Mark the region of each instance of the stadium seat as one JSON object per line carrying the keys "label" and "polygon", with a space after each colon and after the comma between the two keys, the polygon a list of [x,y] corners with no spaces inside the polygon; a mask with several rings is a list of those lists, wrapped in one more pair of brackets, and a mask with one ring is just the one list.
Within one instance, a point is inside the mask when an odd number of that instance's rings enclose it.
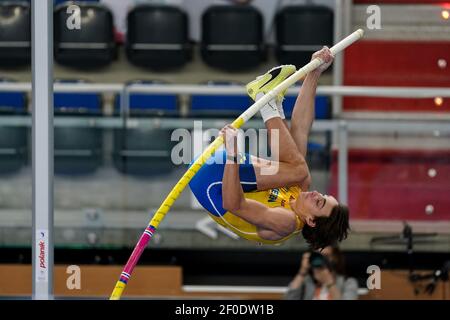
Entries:
{"label": "stadium seat", "polygon": [[[27,113],[27,107],[28,103],[27,94],[24,92],[0,92],[0,114],[23,114]],[[14,82],[13,80],[5,78],[0,78],[0,83]]]}
{"label": "stadium seat", "polygon": [[31,60],[31,21],[30,4],[22,1],[12,1],[8,2],[0,3],[0,66],[5,67],[18,67],[28,65]]}
{"label": "stadium seat", "polygon": [[[171,94],[158,94],[136,93],[129,93],[129,115],[134,116],[179,116],[178,105],[178,99],[177,95]],[[129,85],[134,84],[146,84],[150,85],[155,84],[164,84],[167,82],[155,80],[137,80],[126,83]],[[114,112],[116,115],[120,114],[121,100],[121,95],[116,95],[114,101]]]}
{"label": "stadium seat", "polygon": [[56,6],[68,1],[76,3],[81,2],[100,2],[100,0],[82,0],[80,1],[76,0],[78,1],[62,0],[54,0],[54,6]]}
{"label": "stadium seat", "polygon": [[[83,93],[55,92],[54,95],[54,102],[55,114],[76,115],[100,115],[102,112],[102,96],[98,93]],[[57,83],[85,83],[85,80],[56,80]]]}
{"label": "stadium seat", "polygon": [[[63,127],[57,126],[54,130],[54,137],[55,173],[62,175],[80,175],[93,173],[102,164],[102,130],[97,128]],[[55,114],[58,116],[78,116],[97,115],[101,114],[102,108],[102,100],[100,94],[94,93],[65,93],[63,92],[54,94],[54,102]],[[56,82],[84,82],[80,80],[59,80]]]}
{"label": "stadium seat", "polygon": [[205,11],[202,17],[202,33],[201,54],[204,61],[210,66],[229,71],[239,71],[252,69],[259,65],[266,57],[266,52],[263,34],[263,18],[259,11],[255,8],[250,6],[212,6]]}
{"label": "stadium seat", "polygon": [[[244,91],[242,95],[223,95],[219,94],[211,95],[205,95],[195,94],[191,96],[190,110],[189,115],[195,117],[199,116],[208,117],[234,117],[238,116],[248,108],[253,103]],[[241,83],[225,81],[210,81],[206,84],[210,86],[221,85],[233,85],[242,87]]]}
{"label": "stadium seat", "polygon": [[81,28],[72,30],[67,28],[67,7],[72,3],[68,2],[60,5],[55,8],[54,19],[54,49],[55,59],[59,64],[80,68],[93,68],[105,66],[111,63],[117,56],[117,48],[114,41],[113,22],[112,12],[106,7],[100,4],[83,2],[77,3],[81,10]]}
{"label": "stadium seat", "polygon": [[180,9],[175,7],[167,6],[139,5],[130,11],[128,15],[127,22],[128,26],[127,30],[126,53],[129,61],[136,65],[160,70],[178,68],[182,66],[192,58],[192,48],[189,40],[188,23],[188,15]]}
{"label": "stadium seat", "polygon": [[[117,170],[124,174],[137,177],[146,177],[169,173],[174,167],[171,160],[171,149],[174,144],[171,140],[171,130],[147,128],[123,128],[114,130],[113,163]],[[130,116],[134,116],[143,117],[168,116],[178,115],[177,96],[170,94],[141,94],[131,93],[129,103],[130,111]],[[151,81],[138,80],[129,83],[161,84],[165,82],[155,80]],[[115,96],[115,113],[120,114],[120,95]]]}
{"label": "stadium seat", "polygon": [[26,164],[28,158],[27,147],[27,140],[28,132],[27,128],[19,127],[0,127],[0,174],[10,174],[18,171],[22,167]]}
{"label": "stadium seat", "polygon": [[171,140],[171,130],[159,129],[129,129],[125,128],[123,129],[114,130],[114,139],[113,162],[118,171],[124,174],[140,177],[147,177],[169,173],[174,167],[171,160],[171,151],[174,144]]}
{"label": "stadium seat", "polygon": [[[0,126],[0,174],[10,174],[18,171],[26,163],[28,158],[27,147],[27,143],[28,129],[25,127],[18,127]],[[0,92],[0,117],[3,115],[26,114],[27,110],[27,102],[26,93],[22,92]],[[12,82],[9,79],[1,78],[0,82]]]}
{"label": "stadium seat", "polygon": [[293,64],[298,67],[302,67],[309,62],[313,53],[325,46],[331,46],[333,43],[333,10],[325,6],[308,5],[286,6],[277,13],[276,18],[276,57],[280,64]]}

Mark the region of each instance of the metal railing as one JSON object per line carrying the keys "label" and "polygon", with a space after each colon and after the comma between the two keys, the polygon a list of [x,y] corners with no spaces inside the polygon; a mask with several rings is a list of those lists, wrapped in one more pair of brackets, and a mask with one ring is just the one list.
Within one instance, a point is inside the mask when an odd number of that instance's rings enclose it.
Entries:
{"label": "metal railing", "polygon": [[[149,128],[172,129],[183,128],[194,129],[194,118],[134,118],[129,116],[129,96],[133,93],[191,95],[197,94],[206,95],[237,95],[246,94],[245,87],[239,86],[219,85],[215,86],[199,85],[178,85],[174,84],[162,85],[137,84],[75,83],[55,83],[53,92],[80,93],[121,93],[121,117],[55,117],[54,122],[55,126],[96,127],[103,128]],[[442,134],[450,134],[450,120],[393,120],[341,119],[332,120],[318,120],[313,123],[312,131],[321,132],[330,131],[338,137],[338,186],[339,200],[343,203],[348,203],[348,144],[349,134],[354,132],[369,133],[381,133],[394,132],[423,134],[427,133],[434,134],[438,132]],[[432,98],[437,97],[446,98],[450,97],[450,88],[367,87],[363,86],[318,86],[317,95],[335,96],[354,96],[404,98]],[[0,121],[0,126],[31,126],[31,116],[1,116]],[[0,92],[31,92],[31,83],[0,83]],[[230,119],[202,119],[203,128],[219,127],[225,125]],[[262,128],[264,124],[259,120],[250,120],[245,127]],[[294,87],[287,90],[287,95],[297,95],[300,87]]]}
{"label": "metal railing", "polygon": [[[229,85],[198,85],[164,84],[133,84],[129,85],[114,83],[54,83],[54,92],[99,93],[118,93],[122,92],[131,93],[153,93],[159,94],[163,93],[180,94],[228,95],[246,94],[246,90],[243,86]],[[450,97],[450,88],[442,87],[391,87],[357,86],[318,86],[317,91],[317,95],[336,96],[354,96],[377,97],[414,98],[419,98]],[[0,85],[0,92],[31,92],[31,83],[27,82],[2,82]],[[288,95],[294,95],[298,93],[298,87],[291,87],[287,92]]]}

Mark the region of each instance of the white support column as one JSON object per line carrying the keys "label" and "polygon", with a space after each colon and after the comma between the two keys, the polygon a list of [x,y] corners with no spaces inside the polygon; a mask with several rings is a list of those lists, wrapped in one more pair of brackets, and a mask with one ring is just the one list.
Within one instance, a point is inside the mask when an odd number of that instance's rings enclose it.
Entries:
{"label": "white support column", "polygon": [[[343,39],[345,36],[353,32],[352,27],[352,18],[353,0],[335,0],[334,25],[334,43],[336,43]],[[344,58],[345,50],[336,56],[333,65],[333,86],[342,86],[344,78]],[[333,117],[338,118],[341,116],[343,108],[343,96],[333,95],[332,99],[333,113]]]}
{"label": "white support column", "polygon": [[344,0],[343,16],[344,16],[342,28],[343,34],[346,35],[350,34],[355,30],[352,30],[353,23],[352,19],[353,19],[352,13],[353,9],[353,0]]}
{"label": "white support column", "polygon": [[33,282],[32,289],[33,299],[53,299],[53,0],[32,0],[32,113],[33,179],[33,201],[32,252]]}
{"label": "white support column", "polygon": [[347,205],[348,203],[348,126],[347,121],[341,120],[338,125],[338,136],[339,140],[338,147],[338,198],[340,203]]}

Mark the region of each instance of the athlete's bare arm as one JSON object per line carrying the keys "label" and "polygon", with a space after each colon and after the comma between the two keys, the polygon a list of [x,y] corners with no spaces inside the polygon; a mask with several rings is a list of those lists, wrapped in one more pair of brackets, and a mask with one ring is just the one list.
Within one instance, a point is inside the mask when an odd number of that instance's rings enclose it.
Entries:
{"label": "athlete's bare arm", "polygon": [[[251,199],[245,199],[243,196],[240,202],[237,206],[234,202],[232,206],[228,206],[224,199],[223,207],[228,211],[243,219],[258,228],[258,234],[263,238],[267,240],[279,240],[293,233],[296,228],[296,222],[295,213],[291,211],[281,207],[270,208],[259,202]],[[223,193],[227,192],[225,185],[223,185]],[[230,189],[231,193],[234,191]]]}
{"label": "athlete's bare arm", "polygon": [[315,99],[318,80],[322,72],[326,70],[330,66],[333,61],[333,56],[330,50],[326,47],[313,54],[312,59],[318,57],[325,62],[319,67],[307,75],[303,82],[298,96],[295,103],[291,119],[291,127],[290,132],[301,154],[306,158],[307,148],[307,142],[309,134],[315,115]]}
{"label": "athlete's bare arm", "polygon": [[[259,235],[263,238],[269,240],[278,240],[294,232],[296,227],[296,221],[295,214],[291,211],[280,207],[274,208],[270,208],[256,201],[245,198],[240,182],[239,171],[239,164],[227,159],[222,182],[222,186],[223,208],[257,227],[259,231]],[[227,150],[227,155],[234,156],[237,154],[235,148],[229,145],[236,145],[235,140],[236,130],[230,127],[226,127],[221,133],[224,137]]]}

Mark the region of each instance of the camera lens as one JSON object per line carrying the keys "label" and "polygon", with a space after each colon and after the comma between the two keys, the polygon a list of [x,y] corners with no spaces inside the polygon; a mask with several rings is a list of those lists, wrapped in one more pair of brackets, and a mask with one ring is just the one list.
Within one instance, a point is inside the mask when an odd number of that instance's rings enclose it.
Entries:
{"label": "camera lens", "polygon": [[326,258],[322,255],[318,253],[312,253],[310,257],[310,266],[313,268],[322,268],[326,266],[327,265]]}

